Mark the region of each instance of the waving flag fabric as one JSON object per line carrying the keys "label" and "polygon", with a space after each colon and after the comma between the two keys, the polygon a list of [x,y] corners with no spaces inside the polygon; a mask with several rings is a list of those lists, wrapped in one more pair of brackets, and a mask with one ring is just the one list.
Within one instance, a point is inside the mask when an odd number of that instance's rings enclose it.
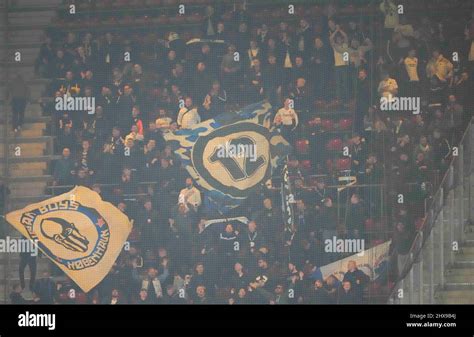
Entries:
{"label": "waving flag fabric", "polygon": [[273,170],[282,163],[290,149],[288,142],[277,132],[270,128],[270,110],[272,106],[268,103],[261,102],[246,107],[240,111],[223,114],[199,124],[189,129],[183,129],[165,135],[165,139],[179,157],[189,174],[204,191],[205,198],[204,202],[208,211],[224,214],[236,207],[251,194],[272,175]]}
{"label": "waving flag fabric", "polygon": [[102,201],[100,195],[88,188],[79,186],[66,193],[7,214],[6,220],[23,235],[37,244],[38,248],[72,279],[83,291],[87,292],[95,286],[106,276],[120,253],[133,226],[127,216],[110,203]]}

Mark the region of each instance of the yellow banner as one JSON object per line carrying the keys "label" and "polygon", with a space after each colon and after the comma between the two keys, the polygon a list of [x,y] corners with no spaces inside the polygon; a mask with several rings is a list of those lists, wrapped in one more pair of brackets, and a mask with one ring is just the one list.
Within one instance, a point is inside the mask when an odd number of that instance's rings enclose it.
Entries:
{"label": "yellow banner", "polygon": [[90,290],[100,282],[108,273],[121,251],[132,228],[132,224],[126,215],[110,203],[103,201],[99,194],[85,187],[79,186],[66,193],[38,203],[32,204],[22,209],[7,214],[6,220],[26,237],[36,242],[40,250],[47,256],[86,292]]}

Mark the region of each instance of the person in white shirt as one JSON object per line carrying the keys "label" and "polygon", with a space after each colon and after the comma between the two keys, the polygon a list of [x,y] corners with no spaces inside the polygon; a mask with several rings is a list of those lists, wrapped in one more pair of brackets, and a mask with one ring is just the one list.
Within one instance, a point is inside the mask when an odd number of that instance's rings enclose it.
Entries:
{"label": "person in white shirt", "polygon": [[200,116],[198,112],[196,107],[193,104],[192,98],[188,97],[185,100],[185,106],[180,109],[178,114],[177,121],[178,126],[182,129],[188,129],[201,122]]}
{"label": "person in white shirt", "polygon": [[174,121],[168,115],[167,117],[167,112],[165,108],[160,108],[159,111],[159,115],[155,122],[156,128],[160,130],[164,133],[169,132],[171,124]]}
{"label": "person in white shirt", "polygon": [[291,106],[293,101],[288,98],[284,102],[284,106],[278,110],[276,114],[274,119],[274,123],[280,130],[283,136],[287,139],[291,139],[291,134],[295,129],[298,125],[299,119],[298,121],[298,116],[293,107]]}
{"label": "person in white shirt", "polygon": [[193,210],[197,211],[202,202],[201,197],[200,191],[193,185],[193,181],[192,178],[187,178],[186,181],[186,188],[182,189],[179,194],[178,201],[180,204],[184,204],[188,206],[190,205],[195,209]]}

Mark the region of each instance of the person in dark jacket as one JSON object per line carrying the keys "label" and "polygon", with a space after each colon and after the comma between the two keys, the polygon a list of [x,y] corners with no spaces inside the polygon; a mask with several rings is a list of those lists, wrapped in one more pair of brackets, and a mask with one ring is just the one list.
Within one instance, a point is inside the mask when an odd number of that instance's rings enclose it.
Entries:
{"label": "person in dark jacket", "polygon": [[74,160],[70,156],[71,153],[69,148],[64,148],[62,151],[62,158],[57,161],[55,165],[53,175],[54,179],[53,181],[53,185],[68,185],[72,184],[75,166]]}
{"label": "person in dark jacket", "polygon": [[357,302],[357,298],[355,293],[353,289],[352,288],[351,282],[347,281],[343,281],[342,286],[339,290],[337,296],[337,304],[356,304]]}
{"label": "person in dark jacket", "polygon": [[409,230],[402,221],[398,221],[396,224],[395,229],[389,251],[390,257],[393,253],[396,256],[397,260],[398,275],[401,276],[408,262],[410,249],[412,245],[414,237],[413,231]]}
{"label": "person in dark jacket", "polygon": [[277,58],[275,54],[270,54],[267,58],[267,63],[263,69],[263,86],[265,94],[268,98],[273,107],[279,104],[278,99],[278,93],[281,92],[282,78],[281,69],[277,62]]}
{"label": "person in dark jacket", "polygon": [[334,299],[330,296],[329,292],[325,289],[322,280],[318,279],[314,281],[314,288],[311,293],[310,298],[310,304],[334,304]]}
{"label": "person in dark jacket", "polygon": [[[33,291],[36,277],[37,264],[36,259],[36,255],[35,255],[30,252],[28,252],[24,251],[20,253],[19,276],[22,290],[23,289],[25,288],[25,277],[24,273],[27,266],[29,267],[30,273],[29,289]],[[22,237],[25,241],[27,239],[23,237]]]}
{"label": "person in dark jacket", "polygon": [[364,229],[365,207],[358,194],[356,193],[351,195],[350,204],[348,211],[346,224],[349,238],[354,238],[359,239],[364,238]]}
{"label": "person in dark jacket", "polygon": [[367,69],[360,69],[358,73],[358,77],[356,89],[356,106],[353,129],[357,133],[362,133],[364,130],[364,116],[367,114],[372,101],[372,90],[370,81],[371,81],[367,74]]}
{"label": "person in dark jacket", "polygon": [[43,278],[37,280],[34,286],[34,290],[39,298],[39,304],[54,304],[54,299],[56,295],[56,284],[51,277],[50,273],[46,271],[42,274]]}
{"label": "person in dark jacket", "polygon": [[13,290],[10,295],[11,304],[18,304],[22,305],[24,304],[28,304],[29,302],[25,299],[24,298],[21,293],[22,291],[20,284],[16,284],[13,286]]}
{"label": "person in dark jacket", "polygon": [[8,98],[11,104],[12,110],[12,125],[15,132],[17,132],[20,130],[24,120],[24,114],[27,103],[29,96],[29,87],[20,74],[17,74],[14,80],[10,82],[8,89]]}
{"label": "person in dark jacket", "polygon": [[442,136],[440,129],[434,129],[433,132],[432,149],[433,147],[433,161],[435,168],[439,169],[443,171],[446,169],[451,153],[451,146],[449,142],[446,138]]}
{"label": "person in dark jacket", "polygon": [[344,274],[343,282],[348,281],[350,282],[352,290],[353,290],[357,303],[363,303],[363,295],[365,287],[367,286],[370,280],[369,276],[364,273],[363,271],[358,269],[355,261],[348,261],[348,271]]}
{"label": "person in dark jacket", "polygon": [[166,290],[159,304],[173,304],[171,305],[180,304],[186,304],[186,300],[184,296],[184,289],[182,289],[178,291],[176,291],[175,287],[171,284],[170,284],[166,286]]}

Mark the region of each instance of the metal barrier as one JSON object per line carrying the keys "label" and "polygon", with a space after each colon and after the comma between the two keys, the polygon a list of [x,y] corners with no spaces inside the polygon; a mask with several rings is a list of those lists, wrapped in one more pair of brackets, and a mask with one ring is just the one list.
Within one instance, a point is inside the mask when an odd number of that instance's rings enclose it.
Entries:
{"label": "metal barrier", "polygon": [[413,243],[398,281],[393,288],[388,303],[395,304],[434,304],[436,291],[444,289],[445,283],[446,269],[453,265],[456,253],[465,240],[465,225],[472,220],[474,203],[474,128],[474,118],[469,124],[458,146],[453,147],[453,157],[437,191],[430,200],[429,207],[421,227],[417,232]]}

